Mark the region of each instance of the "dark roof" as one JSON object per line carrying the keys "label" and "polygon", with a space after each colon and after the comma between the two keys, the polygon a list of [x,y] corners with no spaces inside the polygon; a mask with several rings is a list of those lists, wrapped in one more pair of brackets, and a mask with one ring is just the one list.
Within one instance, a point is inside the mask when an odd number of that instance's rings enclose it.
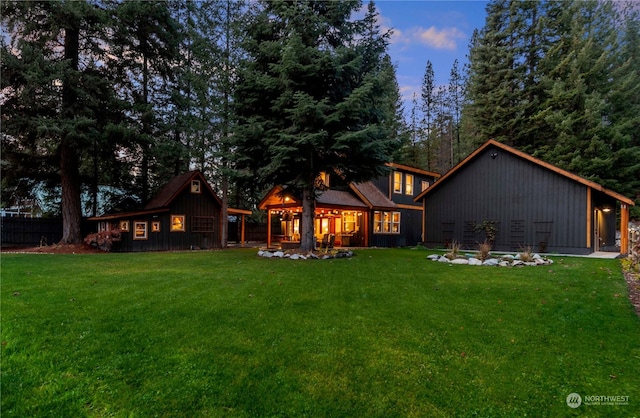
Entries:
{"label": "dark roof", "polygon": [[190,184],[190,180],[198,174],[198,171],[191,171],[174,177],[145,205],[144,210],[148,210],[166,207],[170,205],[171,202],[183,188]]}
{"label": "dark roof", "polygon": [[604,193],[624,203],[631,205],[635,204],[632,200],[620,194],[605,188],[597,183],[583,178],[553,165],[531,156],[523,152],[492,139],[486,142],[462,161],[450,170],[430,187],[415,197],[414,201],[419,201],[439,187],[463,167],[474,160],[480,153],[489,147],[493,146],[554,172],[584,185],[593,189]]}
{"label": "dark roof", "polygon": [[352,190],[365,202],[370,209],[390,209],[392,210],[397,209],[397,205],[386,197],[372,182],[366,182],[362,183],[352,183],[351,186]]}
{"label": "dark roof", "polygon": [[354,207],[358,207],[365,208],[368,206],[361,201],[355,196],[347,191],[343,191],[333,190],[330,189],[323,192],[317,197],[316,201],[317,205],[343,206]]}

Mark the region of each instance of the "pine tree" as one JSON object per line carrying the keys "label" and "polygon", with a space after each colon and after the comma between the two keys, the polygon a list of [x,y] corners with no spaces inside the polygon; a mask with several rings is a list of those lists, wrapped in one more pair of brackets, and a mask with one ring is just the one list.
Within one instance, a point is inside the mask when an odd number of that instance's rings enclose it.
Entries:
{"label": "pine tree", "polygon": [[102,27],[105,16],[102,9],[92,2],[82,1],[76,2],[54,1],[48,2],[3,2],[3,26],[11,36],[10,44],[2,44],[2,89],[6,94],[3,104],[3,128],[2,137],[3,159],[7,159],[8,165],[3,165],[3,184],[18,183],[25,179],[34,182],[45,181],[51,186],[61,186],[61,211],[63,222],[62,243],[74,244],[82,241],[81,226],[82,210],[80,197],[82,181],[81,173],[82,161],[93,152],[102,140],[101,136],[113,108],[117,107],[110,92],[109,77],[97,63],[106,55],[101,47]]}
{"label": "pine tree", "polygon": [[242,70],[234,101],[239,117],[239,125],[236,131],[236,164],[239,171],[243,170],[250,176],[255,175],[256,184],[281,184],[301,192],[303,205],[301,228],[301,250],[312,250],[316,242],[313,232],[314,201],[317,188],[316,180],[321,172],[339,173],[345,181],[365,181],[386,171],[384,163],[389,161],[397,145],[389,130],[389,120],[396,116],[389,111],[394,92],[390,71],[384,71],[383,58],[387,43],[387,36],[376,32],[370,23],[371,7],[364,20],[352,20],[352,14],[360,5],[358,1],[331,2],[302,1],[298,2],[273,1],[263,3],[247,29],[245,48],[248,58]]}

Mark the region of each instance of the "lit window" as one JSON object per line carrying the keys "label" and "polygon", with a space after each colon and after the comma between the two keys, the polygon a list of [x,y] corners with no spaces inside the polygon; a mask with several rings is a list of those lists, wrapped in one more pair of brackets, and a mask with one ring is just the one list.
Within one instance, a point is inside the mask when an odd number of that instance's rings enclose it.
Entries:
{"label": "lit window", "polygon": [[148,223],[145,221],[134,221],[134,234],[133,239],[136,240],[145,240],[148,238],[147,235],[147,227]]}
{"label": "lit window", "polygon": [[422,181],[421,184],[421,191],[422,191],[426,190],[429,186],[429,182],[427,181]]}
{"label": "lit window", "polygon": [[400,212],[374,211],[374,233],[399,234],[400,232]]}
{"label": "lit window", "polygon": [[129,221],[120,221],[120,230],[123,232],[128,232],[129,230]]}
{"label": "lit window", "polygon": [[197,194],[201,193],[201,187],[200,180],[192,180],[191,183],[191,193],[193,193]]}
{"label": "lit window", "polygon": [[171,231],[174,232],[183,232],[186,230],[185,227],[185,215],[172,215],[171,218]]}
{"label": "lit window", "polygon": [[402,193],[402,173],[396,171],[396,172],[393,173],[393,189],[394,193]]}
{"label": "lit window", "polygon": [[405,174],[405,194],[408,195],[413,195],[414,176],[410,174]]}
{"label": "lit window", "polygon": [[158,221],[153,221],[152,224],[152,232],[160,232],[160,222]]}

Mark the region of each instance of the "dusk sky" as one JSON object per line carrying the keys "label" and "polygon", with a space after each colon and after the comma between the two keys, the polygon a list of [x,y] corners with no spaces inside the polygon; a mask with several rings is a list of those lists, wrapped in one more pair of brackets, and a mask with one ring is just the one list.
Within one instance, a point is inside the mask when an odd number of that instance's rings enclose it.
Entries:
{"label": "dusk sky", "polygon": [[484,27],[487,1],[452,0],[444,1],[422,0],[380,0],[375,2],[380,15],[380,22],[382,29],[394,29],[389,50],[392,60],[396,66],[397,77],[405,103],[405,113],[410,113],[411,99],[414,91],[419,93],[427,61],[432,61],[437,84],[442,85],[448,84],[450,72],[455,59],[459,59],[459,70],[467,62],[468,46],[474,29]]}

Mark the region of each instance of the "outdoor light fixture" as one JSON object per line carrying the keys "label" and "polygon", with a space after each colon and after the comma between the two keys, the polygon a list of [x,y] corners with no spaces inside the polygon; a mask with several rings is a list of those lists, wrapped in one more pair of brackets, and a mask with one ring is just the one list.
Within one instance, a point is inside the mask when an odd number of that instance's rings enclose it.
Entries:
{"label": "outdoor light fixture", "polygon": [[491,158],[494,159],[498,156],[498,153],[496,152],[494,152],[490,154]]}
{"label": "outdoor light fixture", "polygon": [[612,208],[606,207],[602,209],[603,212],[608,213],[612,210],[610,209]]}

